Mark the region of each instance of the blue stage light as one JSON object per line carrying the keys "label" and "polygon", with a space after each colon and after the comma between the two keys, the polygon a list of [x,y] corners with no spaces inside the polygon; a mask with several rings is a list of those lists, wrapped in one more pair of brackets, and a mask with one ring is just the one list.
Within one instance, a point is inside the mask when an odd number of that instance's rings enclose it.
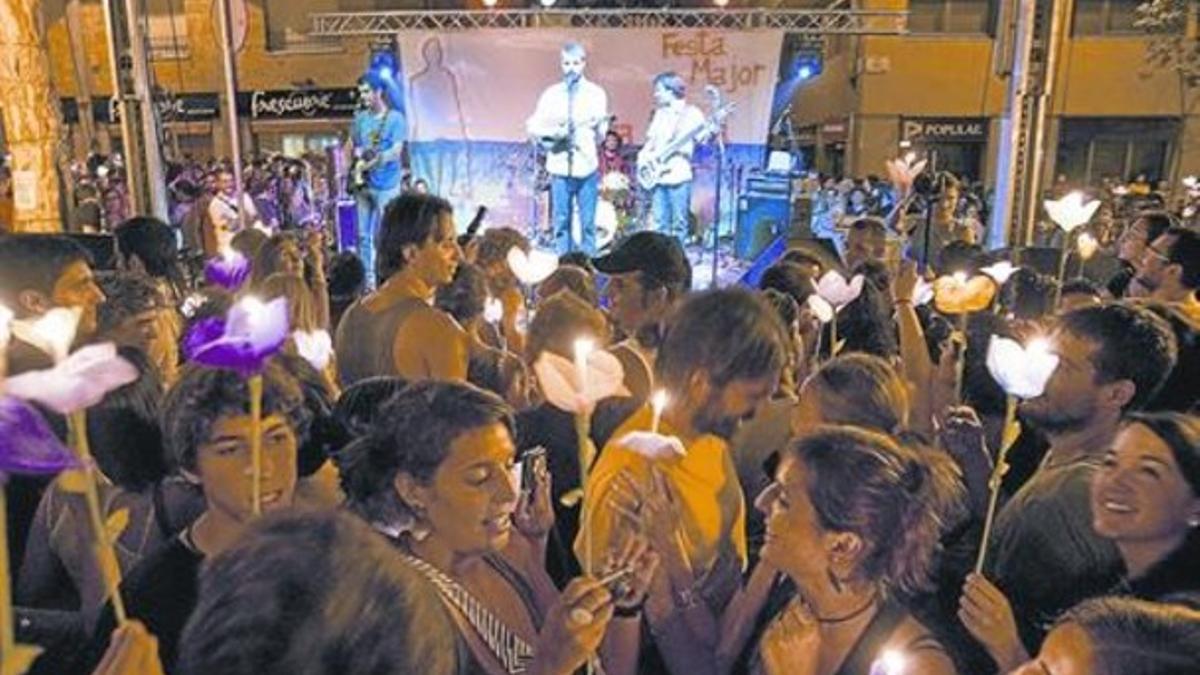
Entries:
{"label": "blue stage light", "polygon": [[797,70],[797,74],[798,78],[802,80],[806,80],[810,78],[814,74],[811,66],[805,65],[801,65]]}

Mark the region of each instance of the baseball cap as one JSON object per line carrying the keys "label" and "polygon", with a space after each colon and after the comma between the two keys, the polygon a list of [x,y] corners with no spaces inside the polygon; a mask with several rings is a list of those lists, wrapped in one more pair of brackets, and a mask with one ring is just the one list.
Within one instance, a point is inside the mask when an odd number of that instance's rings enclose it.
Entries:
{"label": "baseball cap", "polygon": [[641,231],[627,236],[616,244],[610,252],[592,260],[597,271],[607,274],[618,274],[641,272],[664,286],[677,288],[685,292],[692,289],[692,269],[682,246],[675,238],[659,232]]}

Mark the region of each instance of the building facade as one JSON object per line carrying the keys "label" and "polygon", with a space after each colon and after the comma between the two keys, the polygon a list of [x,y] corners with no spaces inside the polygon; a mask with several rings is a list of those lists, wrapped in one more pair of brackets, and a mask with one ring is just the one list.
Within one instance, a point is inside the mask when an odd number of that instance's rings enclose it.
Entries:
{"label": "building facade", "polygon": [[[884,173],[884,162],[911,149],[936,152],[939,168],[992,184],[1008,81],[1003,74],[1006,44],[997,38],[1001,2],[1016,0],[881,0],[862,4],[878,8],[908,8],[908,35],[895,37],[834,38],[827,40],[823,73],[798,87],[793,103],[793,124],[817,169],[837,175],[861,176]],[[1133,26],[1138,0],[1075,0],[1070,23],[1060,56],[1047,131],[1048,145],[1043,173],[1047,181],[1062,180],[1074,185],[1096,185],[1105,179],[1177,182],[1182,177],[1200,172],[1200,90],[1186,88],[1177,72],[1147,65],[1147,37]],[[1190,35],[1196,35],[1196,16],[1191,16]]]}

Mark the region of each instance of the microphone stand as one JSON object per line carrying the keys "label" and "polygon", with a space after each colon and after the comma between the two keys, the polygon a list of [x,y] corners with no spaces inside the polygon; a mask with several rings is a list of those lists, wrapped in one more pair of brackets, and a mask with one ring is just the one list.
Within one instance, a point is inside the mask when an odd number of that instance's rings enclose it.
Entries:
{"label": "microphone stand", "polygon": [[922,275],[926,272],[929,266],[929,259],[934,209],[937,207],[942,190],[942,183],[939,177],[937,167],[937,149],[930,149],[929,166],[932,189],[926,199],[925,227],[922,244],[922,257],[920,268]]}
{"label": "microphone stand", "polygon": [[723,135],[723,129],[718,128],[716,135],[716,167],[713,229],[712,238],[712,276],[710,282],[710,289],[717,288],[720,225],[721,219],[723,176],[725,169],[725,147]]}

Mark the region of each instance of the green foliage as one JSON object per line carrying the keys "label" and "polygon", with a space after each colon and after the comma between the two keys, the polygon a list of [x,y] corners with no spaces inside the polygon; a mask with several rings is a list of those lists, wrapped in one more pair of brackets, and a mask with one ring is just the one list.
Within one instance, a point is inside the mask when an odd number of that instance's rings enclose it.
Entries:
{"label": "green foliage", "polygon": [[1196,20],[1193,15],[1196,5],[1196,0],[1146,0],[1136,8],[1137,18],[1134,25],[1148,35],[1146,61],[1151,67],[1175,70],[1188,87],[1200,86],[1200,42],[1193,33],[1189,37],[1189,23]]}

